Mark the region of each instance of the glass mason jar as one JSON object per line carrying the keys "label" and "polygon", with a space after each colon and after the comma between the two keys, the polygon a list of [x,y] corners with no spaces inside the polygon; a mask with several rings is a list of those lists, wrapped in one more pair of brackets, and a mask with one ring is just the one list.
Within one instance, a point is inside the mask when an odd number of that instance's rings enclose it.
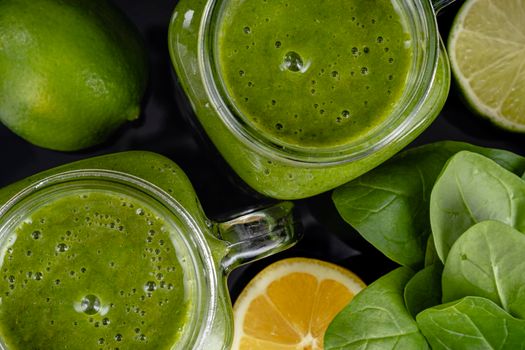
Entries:
{"label": "glass mason jar", "polygon": [[411,60],[403,90],[386,120],[373,130],[365,135],[342,145],[325,147],[314,147],[291,144],[276,138],[254,125],[225,90],[225,84],[218,61],[219,30],[225,7],[231,0],[180,0],[177,5],[172,18],[169,31],[169,46],[172,61],[180,83],[190,101],[197,118],[208,136],[230,166],[250,187],[267,196],[282,199],[300,199],[324,192],[355,178],[378,165],[399,151],[430,125],[440,111],[447,97],[450,83],[450,70],[447,56],[438,31],[436,13],[454,0],[392,0],[393,5],[408,29],[411,39]]}
{"label": "glass mason jar", "polygon": [[[0,254],[3,273],[6,277],[0,281],[1,298],[0,309],[0,349],[26,349],[30,347],[80,349],[116,345],[126,348],[213,349],[229,349],[232,336],[232,312],[226,284],[226,274],[240,264],[277,252],[294,244],[297,238],[294,232],[291,203],[285,202],[263,209],[246,213],[228,222],[216,223],[206,218],[188,179],[178,166],[164,157],[149,152],[125,152],[81,161],[49,170],[0,189]],[[174,344],[153,345],[153,336],[129,330],[131,320],[142,317],[138,311],[142,308],[147,317],[150,311],[145,305],[159,293],[166,295],[168,289],[183,291],[183,298],[170,300],[176,310],[184,310],[175,327],[169,325],[169,315],[161,314],[162,322],[138,325],[141,329],[158,331],[164,327],[177,330],[177,335],[169,334]],[[173,265],[180,265],[180,285],[167,285],[170,268],[161,270],[164,277],[153,271],[149,273],[152,279],[145,284],[141,279],[141,266],[157,256],[159,266],[170,258],[166,253],[161,263],[161,256],[170,249],[176,252]],[[148,248],[148,243],[133,236],[143,234],[149,243],[153,230],[142,232],[142,225],[156,225],[162,223],[161,231],[167,236],[166,242],[158,241],[163,251]],[[54,340],[66,342],[64,336],[82,326],[83,333],[70,344],[55,345]],[[121,296],[144,301],[127,305],[127,312],[122,310],[124,302],[116,293],[119,288]],[[117,237],[126,237],[115,250],[105,249],[112,244],[113,231]],[[95,236],[93,246],[75,241],[83,236]],[[68,293],[59,290],[71,277],[75,283]],[[24,271],[39,258],[42,269]],[[99,335],[114,327],[115,340]],[[135,245],[126,245],[128,241],[138,242],[140,254],[133,255]],[[74,270],[78,261],[82,261],[82,269]],[[48,245],[51,241],[51,253],[45,255]],[[57,275],[67,272],[60,283]],[[8,302],[18,294],[20,301]],[[121,310],[124,316],[116,316],[115,310]],[[137,287],[130,290],[135,278]],[[123,282],[121,276],[132,277]],[[112,272],[109,265],[100,263],[110,261]],[[85,278],[91,282],[83,286]],[[24,320],[35,321],[25,325]],[[46,288],[37,289],[47,282]],[[47,338],[41,334],[48,330]],[[46,343],[50,338],[54,344]]]}

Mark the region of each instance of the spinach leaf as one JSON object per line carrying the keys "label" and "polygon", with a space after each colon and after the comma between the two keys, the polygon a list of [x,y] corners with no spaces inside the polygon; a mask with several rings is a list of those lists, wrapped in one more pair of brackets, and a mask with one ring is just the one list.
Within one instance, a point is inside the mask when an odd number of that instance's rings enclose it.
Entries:
{"label": "spinach leaf", "polygon": [[430,194],[435,181],[447,160],[456,153],[462,150],[469,150],[483,154],[497,162],[510,171],[521,174],[525,173],[525,158],[508,151],[478,147],[465,143],[446,141],[426,145],[403,152],[366,174],[340,187],[333,192],[333,200],[338,211],[345,221],[354,227],[362,236],[390,259],[404,266],[418,267],[423,265],[427,240],[430,233],[429,210]]}
{"label": "spinach leaf", "polygon": [[420,350],[428,349],[428,344],[419,330],[415,321],[408,312],[405,306],[403,298],[403,290],[407,282],[414,274],[412,270],[405,267],[401,267],[380,278],[355,296],[348,306],[339,313],[329,326],[325,335],[324,348],[328,350],[342,349],[349,350],[354,349],[373,348],[377,349]]}
{"label": "spinach leaf", "polygon": [[417,314],[425,309],[441,304],[442,293],[441,278],[443,267],[440,261],[417,272],[408,282],[404,291],[404,298],[407,309],[414,318],[415,318]]}
{"label": "spinach leaf", "polygon": [[424,266],[427,267],[434,264],[438,261],[442,265],[441,260],[440,260],[435,247],[434,240],[432,235],[431,234],[428,238],[425,254]]}
{"label": "spinach leaf", "polygon": [[472,227],[459,237],[449,253],[442,276],[443,292],[443,303],[471,295],[484,297],[496,303],[509,313],[520,318],[525,318],[525,235],[509,226],[495,221],[484,221]]}
{"label": "spinach leaf", "polygon": [[507,224],[521,231],[525,231],[525,181],[516,175],[503,168],[493,161],[479,154],[464,151],[458,153],[451,158],[436,182],[431,194],[430,209],[430,220],[436,249],[439,256],[444,262],[450,249],[458,237],[470,227],[479,222],[486,220],[496,220]]}
{"label": "spinach leaf", "polygon": [[493,349],[508,350],[525,349],[525,321],[516,319],[504,311],[491,301],[484,298],[471,296],[451,303],[438,306],[426,310],[417,315],[417,322],[422,332],[434,350],[450,350]]}

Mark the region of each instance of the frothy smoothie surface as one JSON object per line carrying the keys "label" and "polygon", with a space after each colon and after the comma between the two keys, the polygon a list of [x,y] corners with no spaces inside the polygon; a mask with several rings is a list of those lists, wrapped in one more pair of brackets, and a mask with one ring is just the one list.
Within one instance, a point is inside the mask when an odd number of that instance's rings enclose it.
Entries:
{"label": "frothy smoothie surface", "polygon": [[223,2],[222,15],[217,26],[216,62],[226,92],[241,115],[257,129],[284,143],[306,147],[331,147],[340,146],[356,140],[371,132],[386,120],[403,92],[409,67],[412,63],[411,37],[402,18],[391,0],[336,0],[316,1],[294,0],[231,0]]}
{"label": "frothy smoothie surface", "polygon": [[8,235],[8,245],[3,247],[0,286],[0,334],[9,349],[170,349],[177,341],[190,309],[184,286],[184,277],[178,255],[170,235],[173,231],[155,211],[138,200],[111,192],[84,190],[61,196],[36,209]]}

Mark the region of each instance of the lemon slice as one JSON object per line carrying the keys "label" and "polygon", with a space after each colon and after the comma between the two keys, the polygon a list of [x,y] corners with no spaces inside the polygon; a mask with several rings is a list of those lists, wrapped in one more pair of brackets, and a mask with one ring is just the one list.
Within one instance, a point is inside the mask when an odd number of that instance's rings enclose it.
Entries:
{"label": "lemon slice", "polygon": [[517,132],[525,132],[525,25],[525,0],[467,0],[462,6],[455,19],[449,36],[448,47],[451,65],[458,84],[465,98],[474,111],[487,118],[500,127]]}
{"label": "lemon slice", "polygon": [[358,277],[351,272],[333,264],[318,260],[305,258],[292,258],[279,261],[262,270],[245,288],[234,305],[234,317],[235,329],[232,349],[269,350],[308,349],[322,349],[324,333],[332,320],[365,285]]}

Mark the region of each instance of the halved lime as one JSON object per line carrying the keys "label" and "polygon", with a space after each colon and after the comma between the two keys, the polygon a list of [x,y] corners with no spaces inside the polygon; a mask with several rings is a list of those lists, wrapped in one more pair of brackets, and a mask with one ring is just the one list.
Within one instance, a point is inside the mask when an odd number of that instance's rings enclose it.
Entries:
{"label": "halved lime", "polygon": [[525,0],[466,0],[455,19],[449,36],[448,47],[452,69],[459,87],[467,102],[475,112],[489,119],[496,125],[509,130],[519,132],[525,132]]}

